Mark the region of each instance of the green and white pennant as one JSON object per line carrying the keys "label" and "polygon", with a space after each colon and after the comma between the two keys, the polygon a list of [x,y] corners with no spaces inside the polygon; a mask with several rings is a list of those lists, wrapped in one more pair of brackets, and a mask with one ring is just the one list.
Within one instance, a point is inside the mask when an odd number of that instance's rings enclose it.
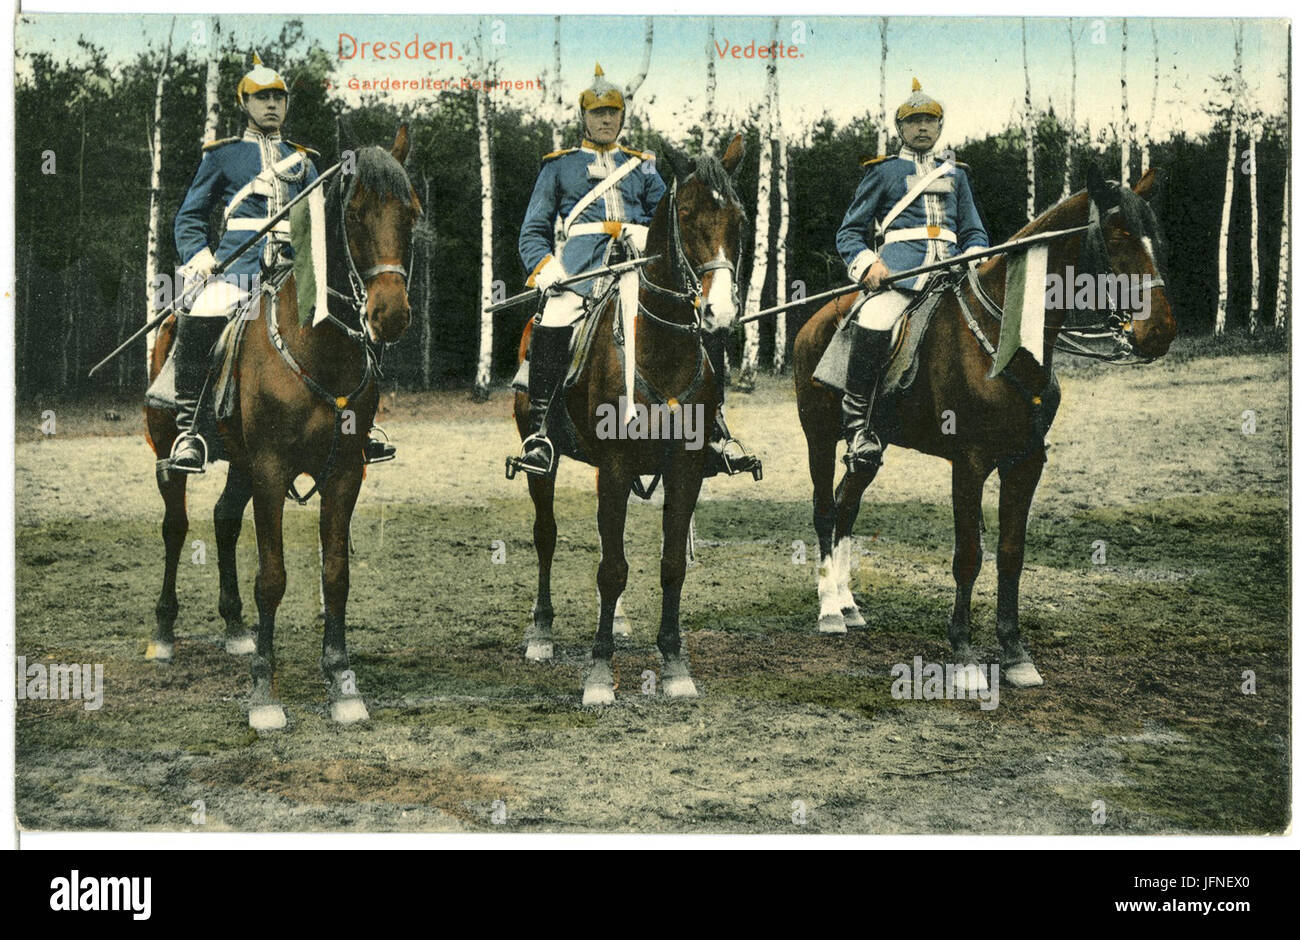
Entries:
{"label": "green and white pennant", "polygon": [[310,317],[314,328],[328,317],[327,288],[325,202],[324,187],[318,186],[301,202],[293,206],[290,212],[290,243],[294,253],[294,275],[296,283],[299,323],[305,325]]}
{"label": "green and white pennant", "polygon": [[998,346],[989,378],[994,378],[1006,367],[1019,349],[1024,348],[1040,366],[1044,361],[1046,284],[1048,244],[1040,244],[1012,255],[1007,266],[1005,299]]}

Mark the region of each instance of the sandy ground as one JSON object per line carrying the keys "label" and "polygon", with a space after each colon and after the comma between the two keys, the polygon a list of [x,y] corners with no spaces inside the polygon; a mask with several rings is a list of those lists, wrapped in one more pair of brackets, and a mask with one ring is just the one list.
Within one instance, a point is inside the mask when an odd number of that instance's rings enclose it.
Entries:
{"label": "sandy ground", "polygon": [[[951,515],[946,462],[892,448],[859,522],[855,584],[870,626],[839,639],[816,636],[815,547],[805,565],[791,563],[795,539],[815,546],[804,452],[789,379],[765,379],[753,395],[732,394],[731,427],[765,462],[765,478],[709,481],[696,517],[700,562],[689,571],[682,614],[702,699],[681,703],[642,693],[643,673],[656,668],[658,508],[638,503],[629,514],[629,612],[635,630],[616,655],[619,703],[605,710],[582,710],[578,692],[595,622],[594,471],[566,463],[557,503],[562,538],[556,562],[557,662],[525,665],[520,644],[535,581],[526,486],[503,478],[502,459],[517,446],[506,393],[475,405],[462,393],[387,395],[382,418],[401,456],[370,474],[357,512],[349,642],[372,721],[342,729],[327,720],[319,677],[314,505],[285,512],[290,585],[277,630],[281,694],[291,714],[288,732],[258,735],[246,729],[247,661],[227,656],[217,643],[215,550],[205,565],[182,559],[178,657],[170,668],[142,661],[161,573],[160,506],[138,409],[32,404],[20,409],[16,459],[18,652],[32,662],[104,663],[105,705],[94,712],[66,700],[18,703],[18,816],[28,829],[438,830],[466,829],[796,832],[1066,832],[1276,831],[1286,825],[1289,800],[1288,363],[1279,354],[1066,373],[1047,469],[1034,506],[1021,601],[1024,625],[1047,685],[1027,692],[1002,688],[998,707],[891,697],[891,665],[942,659],[950,594]],[[191,538],[211,546],[211,510],[224,474],[191,480]],[[995,577],[990,553],[974,599],[977,639],[991,661]],[[255,555],[251,520],[239,552],[248,615]],[[996,543],[996,476],[985,491],[986,546]],[[40,434],[41,411],[55,408],[57,434]],[[506,565],[492,565],[492,541],[507,543]],[[1107,563],[1093,564],[1095,540],[1107,541]],[[1241,691],[1245,669],[1258,678],[1256,695]],[[1242,434],[1244,410],[1255,412],[1255,434]]]}

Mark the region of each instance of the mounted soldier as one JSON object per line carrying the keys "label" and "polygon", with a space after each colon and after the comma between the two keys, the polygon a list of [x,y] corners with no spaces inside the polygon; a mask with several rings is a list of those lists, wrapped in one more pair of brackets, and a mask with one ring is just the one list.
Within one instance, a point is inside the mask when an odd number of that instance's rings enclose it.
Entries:
{"label": "mounted soldier", "polygon": [[[625,94],[609,81],[597,63],[593,85],[581,93],[578,100],[583,139],[580,146],[547,153],[525,216],[518,243],[521,261],[530,274],[526,284],[543,292],[542,305],[531,336],[528,373],[529,425],[521,456],[513,461],[515,468],[536,475],[549,475],[555,468],[555,450],[547,437],[546,416],[568,370],[574,326],[603,294],[609,279],[593,278],[560,287],[556,286],[567,278],[643,254],[649,225],[666,188],[654,165],[654,154],[617,145],[625,121]],[[753,458],[731,440],[719,409],[709,446],[709,474],[748,472]],[[639,274],[623,275],[618,286],[621,303],[636,304]],[[723,388],[725,336],[710,345],[710,360]],[[741,453],[735,457],[727,449],[729,444]],[[562,240],[557,248],[557,227]]]}
{"label": "mounted soldier", "polygon": [[[200,165],[174,221],[174,241],[183,265],[178,273],[186,282],[210,276],[219,261],[210,247],[210,215],[220,207],[224,229],[216,251],[223,259],[231,256],[280,209],[317,178],[316,151],[283,138],[280,133],[289,111],[289,92],[284,78],[253,55],[253,68],[242,77],[236,88],[237,102],[248,119],[242,135],[204,143]],[[176,423],[180,432],[171,453],[169,468],[184,473],[204,473],[208,447],[197,430],[200,399],[208,373],[210,352],[230,317],[256,294],[262,271],[271,267],[288,248],[291,225],[287,217],[235,261],[221,276],[204,286],[188,311],[178,311],[175,344]],[[380,441],[368,441],[365,448],[367,462],[392,459],[394,448]]]}
{"label": "mounted soldier", "polygon": [[894,124],[904,144],[897,154],[865,161],[866,171],[837,234],[836,246],[852,278],[867,289],[850,313],[852,336],[842,407],[842,430],[849,449],[845,459],[850,471],[878,467],[884,450],[873,426],[873,407],[881,376],[889,356],[893,328],[910,303],[926,286],[928,275],[907,279],[880,291],[880,282],[893,271],[903,271],[990,244],[974,203],[966,165],[936,157],[934,148],[942,131],[944,111],[939,102],[922,92],[919,81],[913,79],[912,94],[898,107]]}

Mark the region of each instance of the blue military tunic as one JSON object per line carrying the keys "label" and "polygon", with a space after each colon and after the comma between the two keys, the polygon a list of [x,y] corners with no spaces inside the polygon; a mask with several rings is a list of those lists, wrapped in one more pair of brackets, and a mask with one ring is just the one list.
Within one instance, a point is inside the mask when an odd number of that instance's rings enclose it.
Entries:
{"label": "blue military tunic", "polygon": [[[611,238],[619,236],[626,224],[648,226],[667,187],[655,169],[652,155],[613,145],[601,146],[585,140],[582,147],[558,151],[546,156],[521,228],[518,245],[523,266],[530,272],[528,282],[531,287],[537,273],[553,256],[556,218],[564,222],[580,201],[604,179],[635,158],[644,161],[591,203],[572,222],[573,227],[561,250],[561,264],[568,275],[578,274],[604,264]],[[594,280],[576,283],[571,289],[586,296],[594,287]]]}
{"label": "blue military tunic", "polygon": [[[219,262],[229,257],[274,214],[318,176],[311,158],[316,152],[275,135],[263,135],[247,128],[242,136],[207,142],[196,174],[174,221],[174,239],[182,263],[187,263],[209,245],[209,217],[215,208],[226,210],[225,231],[214,253]],[[267,237],[244,253],[226,273],[225,280],[246,282],[260,271],[260,259]],[[288,219],[276,228],[276,235],[288,240]]]}
{"label": "blue military tunic", "polygon": [[[973,248],[988,246],[988,237],[975,207],[965,166],[957,163],[955,169],[935,180],[890,222],[886,231],[880,231],[880,225],[894,207],[921,179],[942,164],[932,150],[920,155],[905,146],[897,155],[871,160],[838,232],[835,245],[855,282],[880,257],[892,273],[938,261]],[[926,275],[896,283],[893,287],[918,290],[924,286]]]}

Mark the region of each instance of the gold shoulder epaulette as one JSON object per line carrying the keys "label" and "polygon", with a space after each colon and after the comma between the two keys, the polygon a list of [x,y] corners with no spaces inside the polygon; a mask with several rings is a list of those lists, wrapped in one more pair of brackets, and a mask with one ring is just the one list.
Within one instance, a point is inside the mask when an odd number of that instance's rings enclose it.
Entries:
{"label": "gold shoulder epaulette", "polygon": [[222,139],[216,139],[205,142],[202,146],[203,151],[208,151],[233,142],[240,140],[241,138],[237,136],[234,136]]}
{"label": "gold shoulder epaulette", "polygon": [[865,167],[874,165],[882,162],[886,160],[894,158],[897,154],[887,154],[887,155],[871,158],[865,156],[860,160],[860,164]]}
{"label": "gold shoulder epaulette", "polygon": [[550,152],[543,157],[541,161],[545,162],[575,151],[579,148],[562,148],[562,149]]}
{"label": "gold shoulder epaulette", "polygon": [[305,153],[310,157],[314,159],[320,157],[320,153],[312,148],[291,141],[285,140],[284,142],[297,151]]}
{"label": "gold shoulder epaulette", "polygon": [[636,150],[620,145],[619,149],[629,156],[644,159],[647,156],[645,152]]}

